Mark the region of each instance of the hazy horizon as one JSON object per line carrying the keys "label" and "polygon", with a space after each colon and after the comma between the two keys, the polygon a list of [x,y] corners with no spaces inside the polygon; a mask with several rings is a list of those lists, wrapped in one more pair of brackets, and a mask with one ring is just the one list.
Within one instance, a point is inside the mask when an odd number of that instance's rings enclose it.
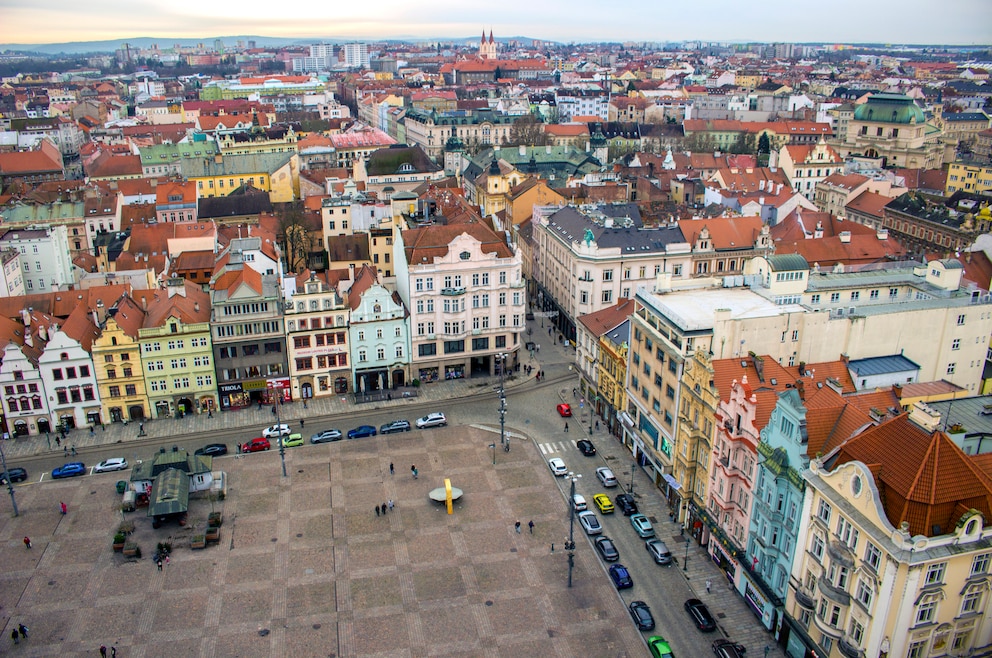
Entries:
{"label": "hazy horizon", "polygon": [[618,0],[606,14],[601,3],[592,0],[539,4],[508,0],[499,11],[434,2],[410,3],[397,0],[379,0],[343,7],[308,1],[293,6],[293,17],[272,17],[271,4],[253,0],[198,2],[191,0],[106,0],[68,5],[62,0],[0,0],[0,44],[34,45],[147,38],[163,40],[163,47],[178,39],[210,40],[223,35],[254,35],[265,38],[301,40],[406,40],[461,39],[490,30],[498,37],[518,36],[558,42],[649,41],[876,43],[891,44],[989,45],[992,41],[992,3],[988,0],[943,0],[938,16],[933,0],[902,0],[894,16],[891,6],[842,0],[818,7],[789,0],[768,0],[745,6],[737,0],[714,0],[691,11],[671,0]]}

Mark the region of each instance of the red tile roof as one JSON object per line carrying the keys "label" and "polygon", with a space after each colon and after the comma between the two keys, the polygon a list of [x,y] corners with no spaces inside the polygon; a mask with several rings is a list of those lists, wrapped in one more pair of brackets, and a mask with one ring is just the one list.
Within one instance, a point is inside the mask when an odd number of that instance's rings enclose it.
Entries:
{"label": "red tile roof", "polygon": [[578,319],[593,336],[600,337],[617,327],[630,317],[634,309],[633,301],[622,297],[615,305],[592,313],[581,315]]}

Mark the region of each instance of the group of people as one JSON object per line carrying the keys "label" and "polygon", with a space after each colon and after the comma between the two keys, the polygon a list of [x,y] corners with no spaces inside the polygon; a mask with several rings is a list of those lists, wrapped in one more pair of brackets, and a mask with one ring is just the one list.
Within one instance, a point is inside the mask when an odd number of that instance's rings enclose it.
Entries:
{"label": "group of people", "polygon": [[381,506],[377,505],[375,508],[375,513],[377,517],[381,515],[385,515],[388,511],[392,511],[394,507],[394,503],[392,499],[389,499],[387,502],[382,504]]}
{"label": "group of people", "polygon": [[25,639],[28,637],[28,633],[29,629],[23,624],[19,624],[17,628],[11,631],[11,637],[14,644],[19,644],[20,639]]}

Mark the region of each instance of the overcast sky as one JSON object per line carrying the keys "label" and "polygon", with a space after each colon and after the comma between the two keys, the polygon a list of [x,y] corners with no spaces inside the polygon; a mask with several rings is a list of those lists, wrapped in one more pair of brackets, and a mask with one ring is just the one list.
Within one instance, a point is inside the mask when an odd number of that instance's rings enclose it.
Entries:
{"label": "overcast sky", "polygon": [[896,2],[841,0],[814,2],[807,0],[607,0],[578,0],[558,1],[506,0],[494,4],[447,0],[369,0],[361,1],[305,0],[289,3],[255,0],[0,0],[0,43],[44,43],[156,37],[168,44],[168,38],[206,38],[228,35],[253,35],[279,37],[376,39],[389,37],[411,39],[467,37],[492,29],[497,37],[519,36],[564,42],[702,40],[713,41],[866,42],[952,44],[992,44],[992,0],[900,0]]}

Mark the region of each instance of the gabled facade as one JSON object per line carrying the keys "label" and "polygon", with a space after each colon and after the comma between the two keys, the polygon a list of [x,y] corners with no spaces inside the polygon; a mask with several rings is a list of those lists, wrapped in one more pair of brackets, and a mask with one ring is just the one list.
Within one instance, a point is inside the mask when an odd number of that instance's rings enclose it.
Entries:
{"label": "gabled facade", "polygon": [[92,427],[102,424],[101,403],[94,371],[94,364],[89,350],[98,331],[85,307],[81,304],[68,318],[64,327],[53,326],[43,350],[38,359],[38,366],[46,393],[49,397],[53,427],[76,428]]}
{"label": "gabled facade", "polygon": [[158,291],[148,306],[143,326],[139,331],[142,370],[144,374],[150,407],[156,418],[182,417],[186,415],[212,412],[218,408],[218,404],[210,325],[210,297],[198,285],[181,279],[170,279],[164,288]]}
{"label": "gabled facade", "polygon": [[350,391],[351,369],[349,363],[348,323],[349,309],[329,277],[305,272],[297,281],[296,289],[286,303],[286,320],[289,375],[294,396],[304,400],[344,394]]}
{"label": "gabled facade", "polygon": [[116,304],[101,324],[101,333],[93,342],[91,347],[94,365],[94,371],[100,396],[103,416],[106,422],[139,422],[151,415],[142,363],[138,332],[144,321],[145,314],[141,307],[128,295],[124,295]]}
{"label": "gabled facade", "polygon": [[702,542],[704,532],[702,511],[706,509],[710,482],[710,470],[716,430],[716,418],[720,400],[719,392],[715,385],[712,357],[707,351],[696,349],[684,364],[683,374],[679,382],[679,410],[673,464],[673,476],[679,485],[678,490],[683,501],[676,518],[695,540]]}
{"label": "gabled facade", "polygon": [[468,377],[474,373],[493,375],[501,353],[508,356],[508,367],[515,365],[525,322],[525,292],[519,251],[509,245],[503,232],[497,232],[481,220],[443,225],[433,225],[401,232],[394,246],[394,260],[397,266],[397,291],[410,313],[413,377],[424,383]]}
{"label": "gabled facade", "polygon": [[353,375],[355,390],[368,392],[401,387],[409,381],[410,347],[410,326],[407,321],[407,312],[399,298],[378,282],[375,268],[364,266],[356,276],[356,280],[349,292],[349,304],[351,308],[351,319],[349,327],[349,340],[351,347]]}
{"label": "gabled facade", "polygon": [[783,145],[779,152],[779,165],[790,181],[795,191],[802,194],[808,199],[813,200],[817,184],[832,175],[842,173],[844,169],[843,160],[838,153],[821,138],[816,145]]}
{"label": "gabled facade", "polygon": [[21,346],[11,341],[4,349],[2,363],[0,363],[0,385],[3,389],[3,409],[8,428],[12,437],[34,435],[54,431],[50,421],[51,417],[40,369],[35,361],[31,359]]}

